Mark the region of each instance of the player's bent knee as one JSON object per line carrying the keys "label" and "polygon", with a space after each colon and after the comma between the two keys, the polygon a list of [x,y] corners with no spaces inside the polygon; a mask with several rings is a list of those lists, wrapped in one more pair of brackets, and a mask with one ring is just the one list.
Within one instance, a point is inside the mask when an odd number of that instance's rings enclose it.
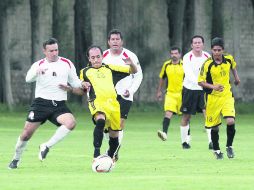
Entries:
{"label": "player's bent knee", "polygon": [[213,127],[212,130],[213,131],[217,131],[215,132],[219,131],[219,126],[215,126],[217,127]]}
{"label": "player's bent knee", "polygon": [[63,126],[67,126],[65,127],[69,129],[69,130],[73,130],[75,128],[76,124],[76,123],[75,119],[67,119],[63,121],[59,124],[65,125]]}
{"label": "player's bent knee", "polygon": [[105,126],[105,120],[103,119],[98,119],[96,122],[96,126],[99,130],[103,130]]}
{"label": "player's bent knee", "polygon": [[115,131],[111,129],[109,131],[109,136],[113,138],[115,138],[119,136],[119,131]]}
{"label": "player's bent knee", "polygon": [[235,122],[234,118],[228,118],[226,119],[227,125],[234,125],[235,123]]}
{"label": "player's bent knee", "polygon": [[65,125],[69,130],[73,130],[74,129],[76,125],[76,121],[74,120],[69,123]]}

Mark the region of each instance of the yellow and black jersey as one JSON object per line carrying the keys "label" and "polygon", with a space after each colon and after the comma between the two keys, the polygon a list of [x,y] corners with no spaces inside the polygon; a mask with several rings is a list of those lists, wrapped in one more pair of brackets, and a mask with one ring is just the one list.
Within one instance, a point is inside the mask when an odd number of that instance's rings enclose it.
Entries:
{"label": "yellow and black jersey", "polygon": [[113,73],[118,73],[118,78],[121,73],[123,77],[129,75],[130,71],[130,66],[124,65],[113,65],[107,64],[109,65],[102,64],[102,66],[98,68],[94,68],[90,66],[85,68],[80,71],[80,80],[88,82],[92,85],[91,86],[89,93],[89,98],[90,100],[99,99],[104,100],[110,98],[116,98],[117,95],[115,90],[114,85]]}
{"label": "yellow and black jersey", "polygon": [[184,76],[183,63],[181,59],[178,64],[173,64],[171,59],[169,60],[164,62],[163,66],[159,75],[159,77],[163,79],[167,79],[167,92],[174,92],[172,93],[181,92],[182,90],[182,88]]}
{"label": "yellow and black jersey", "polygon": [[219,84],[224,86],[224,90],[222,92],[211,90],[213,89],[208,89],[204,88],[205,92],[208,94],[216,95],[221,96],[232,95],[231,89],[230,78],[230,70],[236,68],[236,63],[232,55],[228,54],[224,54],[222,58],[222,63],[218,64],[214,61],[212,57],[206,60],[202,67],[198,78],[198,82],[200,82],[204,81],[210,84],[215,84],[213,85]]}

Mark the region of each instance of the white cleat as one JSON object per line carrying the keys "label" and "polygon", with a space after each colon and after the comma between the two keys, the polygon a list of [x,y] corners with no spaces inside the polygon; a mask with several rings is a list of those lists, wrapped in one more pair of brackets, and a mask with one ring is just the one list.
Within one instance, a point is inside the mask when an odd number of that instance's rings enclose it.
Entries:
{"label": "white cleat", "polygon": [[166,141],[167,139],[167,134],[165,132],[158,130],[157,135],[158,133],[158,137],[163,141]]}
{"label": "white cleat", "polygon": [[41,144],[39,147],[40,151],[39,149],[39,153],[38,156],[39,160],[43,161],[46,157],[49,151],[49,149],[45,144]]}

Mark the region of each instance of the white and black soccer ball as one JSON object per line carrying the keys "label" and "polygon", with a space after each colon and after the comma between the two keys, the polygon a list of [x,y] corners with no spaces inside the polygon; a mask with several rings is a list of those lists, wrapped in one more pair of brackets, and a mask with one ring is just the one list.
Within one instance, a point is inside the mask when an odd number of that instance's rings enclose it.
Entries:
{"label": "white and black soccer ball", "polygon": [[99,157],[95,158],[92,164],[92,170],[97,173],[103,173],[110,172],[113,168],[114,164],[112,158],[110,156],[106,155],[100,155]]}

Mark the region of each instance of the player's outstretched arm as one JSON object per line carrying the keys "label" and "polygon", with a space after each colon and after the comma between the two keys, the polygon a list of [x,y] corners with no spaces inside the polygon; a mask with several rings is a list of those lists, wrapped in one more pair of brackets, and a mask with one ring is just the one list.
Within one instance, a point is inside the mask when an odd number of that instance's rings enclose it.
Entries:
{"label": "player's outstretched arm", "polygon": [[59,84],[59,88],[65,91],[70,92],[77,95],[81,95],[81,96],[85,94],[85,90],[87,89],[83,88],[85,89],[79,88],[73,88],[72,86],[63,84]]}
{"label": "player's outstretched arm", "polygon": [[130,58],[130,57],[125,58],[127,59],[123,59],[123,60],[126,64],[130,66],[130,73],[135,74],[133,73],[137,73],[137,67],[136,66]]}

